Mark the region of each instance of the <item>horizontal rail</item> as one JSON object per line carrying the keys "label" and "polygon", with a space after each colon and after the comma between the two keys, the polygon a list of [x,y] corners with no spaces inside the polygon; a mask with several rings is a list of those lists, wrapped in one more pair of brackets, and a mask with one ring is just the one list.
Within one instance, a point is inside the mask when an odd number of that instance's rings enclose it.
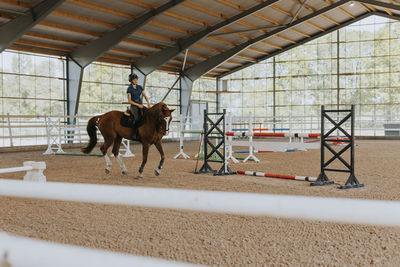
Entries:
{"label": "horizontal rail", "polygon": [[40,183],[0,179],[0,195],[5,196],[28,198],[47,199],[81,202],[128,205],[146,207],[188,210],[258,216],[274,216],[288,218],[307,219],[347,223],[393,226],[400,226],[400,201],[363,200],[359,199],[331,198],[260,194],[189,190],[137,187],[102,185],[63,183],[52,182]]}
{"label": "horizontal rail", "polygon": [[[84,247],[61,244],[41,240],[12,236],[0,231],[0,266],[17,266],[66,267],[74,266],[75,267],[83,267],[92,266],[101,267],[120,266],[122,267],[135,266],[195,266],[187,263],[182,263],[160,259],[114,252]],[[3,261],[3,255],[8,255],[6,260]]]}
{"label": "horizontal rail", "polygon": [[2,126],[0,124],[0,129],[3,128],[7,129],[12,128],[12,129],[23,128],[46,128],[46,125],[44,124],[40,125],[18,125]]}
{"label": "horizontal rail", "polygon": [[345,112],[349,112],[353,111],[350,109],[348,110],[323,110],[326,112],[337,113],[335,112],[341,113]]}
{"label": "horizontal rail", "polygon": [[247,132],[226,132],[226,136],[241,136],[268,137],[300,137],[313,138],[317,138],[321,135],[318,133],[265,133],[253,132],[255,133]]}
{"label": "horizontal rail", "polygon": [[47,135],[16,135],[14,136],[0,136],[0,139],[8,139],[13,138],[11,139],[30,138],[47,138]]}
{"label": "horizontal rail", "polygon": [[8,173],[19,172],[28,171],[33,170],[33,167],[29,166],[25,166],[23,167],[18,167],[8,168],[0,169],[0,174]]}

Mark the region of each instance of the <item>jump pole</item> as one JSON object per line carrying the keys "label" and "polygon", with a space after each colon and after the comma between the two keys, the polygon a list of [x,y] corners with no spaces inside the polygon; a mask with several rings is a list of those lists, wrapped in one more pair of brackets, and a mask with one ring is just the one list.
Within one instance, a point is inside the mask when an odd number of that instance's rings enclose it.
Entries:
{"label": "jump pole", "polygon": [[89,156],[98,157],[102,157],[105,155],[101,154],[92,154],[76,153],[55,153],[55,155],[73,156]]}
{"label": "jump pole", "polygon": [[[254,153],[268,153],[275,152],[277,151],[272,151],[258,150],[254,150]],[[239,150],[237,151],[233,151],[233,153],[250,153],[249,150]],[[294,152],[297,150],[293,149],[288,149],[284,152]]]}
{"label": "jump pole", "polygon": [[293,180],[306,181],[315,182],[317,179],[317,177],[299,176],[288,175],[274,174],[260,172],[248,171],[243,171],[239,170],[238,169],[237,174],[252,176],[265,177],[272,178],[276,178]]}
{"label": "jump pole", "polygon": [[285,137],[310,138],[316,138],[320,137],[320,134],[318,133],[262,133],[244,132],[226,132],[226,135],[229,136],[240,136],[259,137]]}

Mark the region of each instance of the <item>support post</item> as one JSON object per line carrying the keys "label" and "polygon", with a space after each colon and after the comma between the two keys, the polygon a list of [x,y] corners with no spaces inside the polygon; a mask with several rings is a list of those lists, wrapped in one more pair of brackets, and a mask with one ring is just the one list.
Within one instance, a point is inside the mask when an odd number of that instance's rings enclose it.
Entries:
{"label": "support post", "polygon": [[182,75],[180,81],[180,111],[183,116],[187,118],[188,114],[190,103],[192,89],[194,80],[193,82],[189,77],[185,76],[187,75]]}
{"label": "support post", "polygon": [[221,87],[221,82],[220,78],[216,78],[216,93],[217,91],[216,96],[216,112],[219,113],[220,111],[220,99],[221,93],[220,95]]}
{"label": "support post", "polygon": [[10,143],[10,147],[13,147],[14,146],[13,142],[13,138],[11,124],[10,114],[8,113],[7,112],[8,127],[9,135]]}
{"label": "support post", "polygon": [[275,132],[276,126],[276,57],[273,57],[273,132]]}
{"label": "support post", "polygon": [[[81,88],[83,76],[84,68],[80,66],[80,65],[71,58],[67,58],[67,116],[76,116],[78,111]],[[68,124],[75,124],[75,118],[68,118]]]}

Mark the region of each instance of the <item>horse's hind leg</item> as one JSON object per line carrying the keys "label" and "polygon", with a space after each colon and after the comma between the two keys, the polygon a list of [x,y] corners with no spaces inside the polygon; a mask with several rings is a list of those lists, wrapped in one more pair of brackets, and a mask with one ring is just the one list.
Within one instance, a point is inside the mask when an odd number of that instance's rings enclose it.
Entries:
{"label": "horse's hind leg", "polygon": [[143,178],[143,173],[142,175],[144,167],[147,161],[149,149],[150,145],[148,144],[143,144],[142,147],[142,161],[141,165],[139,169],[139,173],[138,178],[139,179]]}
{"label": "horse's hind leg", "polygon": [[161,174],[161,171],[163,167],[163,162],[164,164],[165,157],[162,145],[161,140],[160,141],[155,144],[155,145],[161,156],[161,157],[158,167],[155,171],[155,175],[157,176]]}
{"label": "horse's hind leg", "polygon": [[106,162],[106,167],[105,171],[108,175],[110,173],[112,165],[111,161],[108,155],[107,156],[107,151],[110,146],[111,146],[113,142],[112,139],[106,138],[104,138],[104,142],[100,149],[102,152],[105,158]]}
{"label": "horse's hind leg", "polygon": [[127,175],[127,171],[125,166],[121,158],[119,153],[120,147],[122,141],[122,137],[118,135],[115,139],[112,151],[113,154],[117,160],[122,170],[122,174],[125,175]]}

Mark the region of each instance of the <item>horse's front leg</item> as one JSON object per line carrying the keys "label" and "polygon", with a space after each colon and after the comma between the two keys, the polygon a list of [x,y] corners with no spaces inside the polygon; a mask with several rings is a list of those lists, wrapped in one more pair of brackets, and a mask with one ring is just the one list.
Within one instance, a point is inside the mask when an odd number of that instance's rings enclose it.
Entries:
{"label": "horse's front leg", "polygon": [[139,179],[143,178],[143,173],[142,175],[144,167],[147,161],[149,149],[150,145],[148,144],[143,144],[142,147],[142,161],[141,165],[139,169],[139,173],[138,178]]}
{"label": "horse's front leg", "polygon": [[160,154],[161,158],[158,166],[158,169],[155,170],[155,175],[158,176],[161,174],[161,171],[163,167],[163,162],[164,164],[165,157],[161,141],[162,140],[158,141],[155,145]]}

